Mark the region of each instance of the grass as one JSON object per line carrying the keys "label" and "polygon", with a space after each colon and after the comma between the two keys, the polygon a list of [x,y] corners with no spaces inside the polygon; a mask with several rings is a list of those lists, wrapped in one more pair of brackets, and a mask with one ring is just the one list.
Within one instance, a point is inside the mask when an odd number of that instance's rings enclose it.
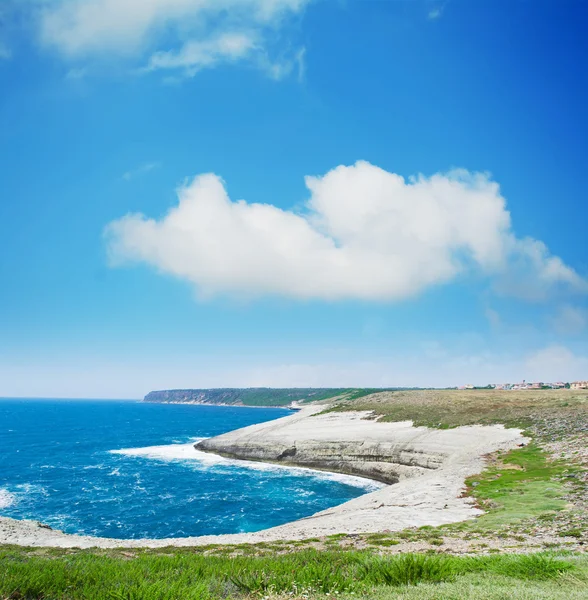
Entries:
{"label": "grass", "polygon": [[581,391],[560,390],[514,391],[503,392],[492,390],[414,390],[383,392],[369,394],[369,389],[364,392],[330,409],[336,411],[361,410],[369,410],[382,417],[382,421],[395,421],[412,420],[415,425],[437,428],[450,428],[460,426],[478,424],[503,424],[508,427],[528,427],[542,420],[552,420],[556,417],[562,421],[559,433],[566,433],[567,417],[572,422],[576,421],[578,416],[588,417],[588,393]]}
{"label": "grass", "polygon": [[[378,556],[370,552],[321,552],[305,550],[274,557],[232,557],[205,556],[202,552],[174,548],[155,551],[41,550],[5,548],[0,550],[0,598],[15,600],[209,600],[225,598],[266,597],[292,594],[307,598],[338,594],[353,594],[363,597],[401,597],[392,594],[411,594],[410,587],[415,585],[420,590],[427,586],[445,584],[449,586],[469,585],[492,577],[509,582],[511,587],[555,581],[565,576],[573,576],[585,586],[588,563],[584,557],[556,557],[546,554],[473,557],[457,557],[438,554],[407,554],[390,557]],[[446,596],[406,596],[440,598]]]}
{"label": "grass", "polygon": [[[482,473],[466,480],[467,490],[465,494],[473,498],[485,513],[476,519],[438,527],[425,526],[418,529],[406,530],[393,535],[387,534],[372,534],[365,537],[365,541],[372,546],[385,547],[399,544],[397,540],[413,542],[426,542],[433,545],[443,545],[443,536],[474,534],[484,536],[490,534],[512,537],[516,541],[526,541],[524,536],[516,535],[517,527],[534,519],[544,523],[552,520],[555,514],[567,508],[564,485],[558,480],[566,471],[566,466],[560,461],[549,460],[548,455],[534,443],[525,447],[511,451],[500,456]],[[580,528],[568,528],[558,533],[560,537],[582,538],[584,534]]]}
{"label": "grass", "polygon": [[555,479],[565,471],[564,465],[557,461],[549,461],[546,453],[535,444],[511,451],[503,456],[500,460],[480,474],[465,480],[468,490],[467,494],[474,497],[486,513],[474,521],[464,522],[461,527],[474,526],[478,529],[498,529],[502,526],[563,509],[567,506],[564,498],[565,490],[563,485]]}
{"label": "grass", "polygon": [[[484,574],[470,574],[459,577],[454,581],[437,584],[424,583],[416,586],[398,589],[382,588],[369,595],[370,600],[585,600],[588,592],[586,585],[573,576],[569,577],[563,576],[553,581],[516,581],[511,578],[502,576],[492,573]],[[349,598],[349,596],[343,596],[338,598]]]}

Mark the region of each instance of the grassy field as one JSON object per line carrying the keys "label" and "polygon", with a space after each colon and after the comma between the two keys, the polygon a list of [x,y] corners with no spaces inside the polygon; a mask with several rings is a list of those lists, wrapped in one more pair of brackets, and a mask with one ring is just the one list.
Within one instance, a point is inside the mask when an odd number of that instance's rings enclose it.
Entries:
{"label": "grassy field", "polygon": [[332,410],[371,410],[385,421],[413,420],[415,424],[438,428],[445,428],[476,424],[492,424],[499,423],[509,427],[535,427],[544,422],[552,429],[551,434],[567,434],[571,428],[586,432],[578,416],[585,419],[588,415],[588,391],[554,390],[538,390],[508,391],[486,390],[408,390],[402,391],[379,392],[361,395],[359,391],[354,395],[338,403]]}
{"label": "grassy field", "polygon": [[[504,598],[507,590],[510,598],[585,598],[588,593],[588,559],[574,555],[556,556],[547,554],[470,557],[418,554],[379,556],[371,552],[300,551],[280,556],[262,557],[226,557],[205,555],[207,550],[99,551],[32,550],[9,548],[0,550],[0,598],[16,600],[103,600],[208,600],[226,598],[339,598],[343,597],[378,598]],[[534,589],[535,596],[524,595]]]}

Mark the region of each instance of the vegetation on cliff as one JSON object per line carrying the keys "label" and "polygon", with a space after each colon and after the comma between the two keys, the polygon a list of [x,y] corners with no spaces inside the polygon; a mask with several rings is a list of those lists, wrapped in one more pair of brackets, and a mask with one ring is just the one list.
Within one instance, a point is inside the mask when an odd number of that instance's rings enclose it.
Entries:
{"label": "vegetation on cliff", "polygon": [[254,406],[286,406],[293,402],[310,402],[339,397],[351,400],[373,392],[383,390],[368,390],[348,388],[218,388],[216,389],[189,389],[152,391],[145,396],[144,400],[148,402],[212,404]]}

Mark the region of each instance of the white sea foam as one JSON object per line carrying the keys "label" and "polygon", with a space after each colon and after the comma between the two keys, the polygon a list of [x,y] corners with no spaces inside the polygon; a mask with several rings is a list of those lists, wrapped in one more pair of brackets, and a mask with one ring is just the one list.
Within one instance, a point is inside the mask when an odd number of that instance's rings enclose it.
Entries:
{"label": "white sea foam", "polygon": [[24,483],[22,484],[18,484],[14,486],[14,492],[12,493],[6,491],[12,497],[14,502],[22,500],[24,498],[32,496],[42,496],[47,497],[48,495],[46,488],[39,484]]}
{"label": "white sea foam", "polygon": [[333,481],[371,491],[379,489],[386,485],[363,477],[322,471],[313,469],[234,459],[229,459],[216,455],[195,450],[193,443],[179,444],[113,450],[109,451],[114,454],[133,456],[166,461],[195,461],[207,467],[222,466],[231,466],[245,468],[259,471],[276,472],[285,472],[301,476],[308,476],[325,480]]}
{"label": "white sea foam", "polygon": [[16,502],[16,495],[12,494],[6,490],[0,488],[0,509],[7,508],[12,505]]}

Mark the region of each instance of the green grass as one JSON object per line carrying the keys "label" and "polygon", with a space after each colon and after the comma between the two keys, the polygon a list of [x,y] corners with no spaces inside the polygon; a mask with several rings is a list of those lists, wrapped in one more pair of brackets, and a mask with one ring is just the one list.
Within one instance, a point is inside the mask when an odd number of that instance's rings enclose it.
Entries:
{"label": "green grass", "polygon": [[155,551],[78,551],[56,550],[49,551],[6,548],[0,550],[0,598],[15,600],[205,600],[228,598],[255,597],[305,591],[307,597],[328,594],[356,593],[363,597],[386,589],[428,584],[454,583],[467,576],[476,578],[494,576],[510,580],[512,586],[521,582],[543,582],[558,579],[564,574],[583,573],[585,560],[578,569],[576,558],[558,558],[545,554],[514,556],[457,557],[442,555],[408,554],[385,557],[368,552],[320,552],[308,550],[274,557],[232,557],[206,556],[201,552],[175,548]]}
{"label": "green grass", "polygon": [[[372,546],[386,547],[399,544],[397,540],[420,542],[424,541],[435,546],[443,545],[442,537],[456,533],[466,534],[473,533],[484,535],[491,533],[502,535],[518,524],[534,518],[546,521],[552,519],[554,514],[566,508],[564,485],[556,479],[566,471],[565,465],[558,461],[550,461],[546,453],[533,443],[525,447],[513,450],[501,456],[497,462],[482,473],[466,480],[467,488],[466,494],[474,498],[485,513],[476,519],[437,527],[425,526],[418,529],[407,530],[394,534],[370,534],[364,537],[365,541]],[[562,533],[572,537],[582,538],[582,530],[575,528]]]}
{"label": "green grass", "polygon": [[[379,588],[369,595],[370,600],[585,600],[588,596],[588,589],[585,579],[580,579],[574,575],[564,575],[554,580],[544,581],[522,581],[492,573],[476,573],[463,575],[450,582],[443,582],[438,584],[422,583],[415,586],[399,588]],[[345,595],[338,598],[346,600],[355,597]]]}
{"label": "green grass", "polygon": [[474,496],[486,513],[474,521],[464,522],[465,527],[473,525],[479,529],[498,529],[507,524],[512,524],[530,518],[564,509],[566,505],[564,498],[565,491],[564,486],[555,479],[564,472],[565,467],[557,461],[549,461],[546,453],[533,443],[525,447],[514,450],[504,455],[499,463],[486,469],[482,474],[469,478],[466,482],[469,494]]}

